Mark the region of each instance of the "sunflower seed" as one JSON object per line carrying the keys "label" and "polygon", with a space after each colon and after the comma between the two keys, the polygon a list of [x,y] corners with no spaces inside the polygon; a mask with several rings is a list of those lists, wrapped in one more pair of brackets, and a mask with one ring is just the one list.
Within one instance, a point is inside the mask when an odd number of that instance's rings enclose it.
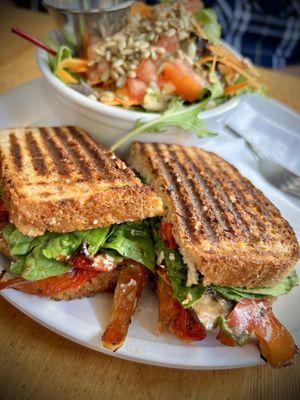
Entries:
{"label": "sunflower seed", "polygon": [[162,55],[166,53],[166,52],[165,48],[161,47],[157,47],[156,50],[156,52]]}
{"label": "sunflower seed", "polygon": [[112,78],[112,79],[117,80],[119,79],[119,75],[118,74],[115,70],[111,70],[110,73],[110,74]]}
{"label": "sunflower seed", "polygon": [[164,31],[159,27],[155,27],[154,31],[159,34],[160,34]]}
{"label": "sunflower seed", "polygon": [[158,57],[155,51],[151,51],[151,57],[153,61],[155,61],[159,58]]}
{"label": "sunflower seed", "polygon": [[109,79],[110,75],[110,71],[108,70],[104,72],[101,76],[101,82],[105,82]]}
{"label": "sunflower seed", "polygon": [[119,67],[123,64],[124,60],[119,58],[120,59],[116,59],[112,64],[113,69],[114,68],[118,68]]}
{"label": "sunflower seed", "polygon": [[155,37],[155,33],[153,32],[152,32],[148,34],[147,38],[149,41],[153,41]]}
{"label": "sunflower seed", "polygon": [[136,72],[132,71],[129,71],[127,75],[131,78],[136,78]]}
{"label": "sunflower seed", "polygon": [[125,74],[125,70],[121,67],[117,67],[116,70],[117,71],[120,76],[121,74],[121,76]]}
{"label": "sunflower seed", "polygon": [[89,97],[89,98],[95,101],[97,101],[97,97],[93,94],[91,94],[87,96]]}
{"label": "sunflower seed", "polygon": [[99,96],[101,101],[113,101],[115,97],[114,93],[110,91],[103,91]]}
{"label": "sunflower seed", "polygon": [[110,41],[108,42],[104,45],[106,49],[109,49],[116,46],[117,44],[117,43],[113,41]]}
{"label": "sunflower seed", "polygon": [[175,35],[176,34],[176,30],[172,28],[171,30],[170,28],[169,32],[168,30],[166,34],[168,37],[171,37]]}
{"label": "sunflower seed", "polygon": [[124,87],[126,80],[126,76],[123,76],[121,77],[117,80],[116,85],[118,88]]}
{"label": "sunflower seed", "polygon": [[111,59],[111,53],[109,50],[107,51],[105,56],[107,61],[109,62]]}
{"label": "sunflower seed", "polygon": [[133,52],[133,50],[131,49],[124,49],[121,53],[122,57],[123,56],[131,55]]}

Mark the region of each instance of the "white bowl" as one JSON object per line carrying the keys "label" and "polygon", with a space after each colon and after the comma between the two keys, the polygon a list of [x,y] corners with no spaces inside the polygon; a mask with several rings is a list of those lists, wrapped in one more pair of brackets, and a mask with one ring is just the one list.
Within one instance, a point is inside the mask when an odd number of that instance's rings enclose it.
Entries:
{"label": "white bowl", "polygon": [[[115,106],[109,106],[91,99],[84,95],[69,87],[57,78],[52,72],[48,64],[48,57],[45,51],[37,49],[37,61],[42,74],[47,84],[52,101],[53,106],[59,115],[66,113],[68,116],[68,123],[80,126],[90,132],[94,137],[107,146],[110,146],[126,133],[133,129],[136,120],[140,119],[147,121],[157,118],[160,114],[134,111]],[[226,114],[230,113],[239,103],[240,97],[235,97],[223,104],[209,110],[202,111],[199,116],[205,122],[214,120],[216,122]],[[163,136],[165,142],[183,143],[187,144],[189,138],[193,135],[171,126]],[[147,140],[158,140],[158,134],[147,134]],[[131,143],[129,142],[121,148],[124,150]]]}

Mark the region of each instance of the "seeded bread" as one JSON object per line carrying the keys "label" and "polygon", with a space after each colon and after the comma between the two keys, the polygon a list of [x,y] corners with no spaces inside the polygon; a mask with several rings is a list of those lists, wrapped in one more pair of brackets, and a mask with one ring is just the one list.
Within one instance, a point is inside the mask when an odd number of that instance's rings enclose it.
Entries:
{"label": "seeded bread", "polygon": [[129,168],[111,152],[95,141],[84,130],[74,127],[51,127],[46,128],[24,128],[8,129],[0,131],[1,173],[4,200],[9,212],[11,222],[24,234],[31,236],[40,236],[47,230],[55,232],[67,232],[111,225],[133,220],[138,220],[162,214],[162,203],[152,188],[143,185]]}
{"label": "seeded bread", "polygon": [[284,219],[277,208],[266,198],[262,192],[254,187],[251,182],[242,176],[237,169],[218,156],[195,147],[184,147],[176,145],[141,143],[134,143],[131,147],[129,164],[154,187],[158,195],[162,197],[166,213],[165,219],[173,224],[173,235],[188,266],[188,284],[196,283],[199,271],[203,276],[205,284],[214,284],[224,286],[234,286],[251,288],[272,286],[280,281],[290,273],[299,257],[299,246],[292,228]]}

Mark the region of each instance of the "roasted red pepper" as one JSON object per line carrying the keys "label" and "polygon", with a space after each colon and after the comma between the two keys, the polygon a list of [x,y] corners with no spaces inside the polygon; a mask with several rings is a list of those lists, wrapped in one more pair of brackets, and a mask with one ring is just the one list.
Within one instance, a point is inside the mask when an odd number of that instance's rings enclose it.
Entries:
{"label": "roasted red pepper", "polygon": [[24,280],[23,278],[19,277],[8,280],[9,281],[0,282],[0,290],[8,288],[13,288],[31,294],[37,295],[42,297],[44,296],[48,297],[57,294],[62,291],[70,289],[79,288],[83,286],[86,282],[90,280],[100,272],[98,271],[87,270],[77,269],[73,269],[71,272],[64,274],[47,278],[42,280],[32,281]]}
{"label": "roasted red pepper", "polygon": [[92,257],[88,257],[81,253],[76,253],[70,258],[69,263],[75,268],[87,270],[93,270],[105,272],[108,272],[116,268],[117,264],[112,261],[107,259],[102,255],[97,255]]}
{"label": "roasted red pepper", "polygon": [[173,235],[173,228],[171,223],[167,222],[162,222],[160,228],[160,234],[161,238],[164,242],[168,248],[174,249],[178,247],[178,246]]}
{"label": "roasted red pepper", "polygon": [[233,345],[239,341],[239,337],[247,337],[248,334],[255,333],[261,353],[263,358],[267,360],[273,367],[279,367],[287,364],[293,357],[297,350],[292,336],[273,314],[271,306],[267,299],[258,299],[242,298],[236,305],[225,321],[218,338],[223,344],[229,345]]}

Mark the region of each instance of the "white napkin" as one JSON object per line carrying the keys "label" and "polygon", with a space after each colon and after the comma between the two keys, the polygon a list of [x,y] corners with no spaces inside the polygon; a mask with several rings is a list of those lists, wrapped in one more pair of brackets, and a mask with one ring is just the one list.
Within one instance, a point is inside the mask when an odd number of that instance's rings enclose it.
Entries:
{"label": "white napkin", "polygon": [[247,94],[243,99],[236,109],[229,115],[224,124],[244,138],[257,152],[261,156],[282,166],[298,176],[300,176],[300,115],[278,102],[255,94]]}

